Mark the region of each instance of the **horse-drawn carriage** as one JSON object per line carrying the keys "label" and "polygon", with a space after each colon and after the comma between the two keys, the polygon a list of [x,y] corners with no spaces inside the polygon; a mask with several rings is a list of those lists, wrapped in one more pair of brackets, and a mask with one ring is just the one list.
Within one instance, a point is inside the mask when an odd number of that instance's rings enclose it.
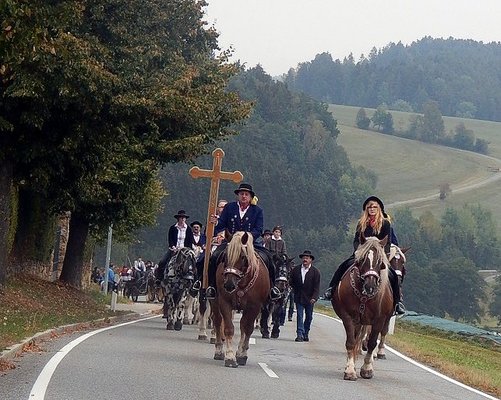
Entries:
{"label": "horse-drawn carriage", "polygon": [[145,273],[141,273],[132,269],[128,274],[121,275],[120,280],[123,288],[122,293],[124,297],[130,297],[132,301],[137,302],[140,295],[146,295],[147,301],[151,302],[155,300],[157,291],[155,285],[155,279],[153,269],[148,269]]}

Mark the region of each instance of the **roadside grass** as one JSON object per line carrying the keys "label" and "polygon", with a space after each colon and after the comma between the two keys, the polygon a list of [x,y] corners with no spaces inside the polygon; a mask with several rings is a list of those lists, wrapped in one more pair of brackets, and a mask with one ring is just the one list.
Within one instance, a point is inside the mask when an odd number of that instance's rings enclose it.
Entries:
{"label": "roadside grass", "polygon": [[[460,208],[465,204],[478,204],[496,214],[498,204],[501,204],[501,180],[467,192],[457,193],[455,190],[480,178],[486,178],[501,173],[491,171],[489,167],[500,168],[501,163],[474,153],[446,147],[433,145],[389,135],[359,129],[355,127],[356,114],[360,107],[330,105],[329,109],[337,120],[339,129],[341,133],[338,137],[338,143],[343,146],[352,164],[357,166],[361,165],[377,174],[378,180],[376,191],[388,203],[422,197],[439,193],[439,184],[448,183],[454,191],[444,200],[434,199],[408,206],[417,217],[426,211],[430,211],[439,218],[448,207]],[[450,117],[443,117],[447,132],[461,122],[474,131],[475,136],[489,141],[490,156],[501,159],[501,123]],[[393,117],[395,129],[400,130],[407,129],[411,113],[390,111]],[[498,234],[501,235],[501,224],[497,224]],[[369,117],[374,110],[366,108]]]}
{"label": "roadside grass", "polygon": [[[438,371],[443,374],[469,386],[497,397],[501,397],[501,346],[489,341],[467,337],[421,325],[398,320],[395,327],[395,334],[387,336],[387,344],[396,350],[421,363]],[[325,305],[316,305],[314,311],[337,318],[332,308]]]}
{"label": "roadside grass", "polygon": [[97,285],[86,291],[80,291],[72,287],[56,282],[49,282],[27,275],[18,275],[8,279],[4,289],[0,294],[0,351],[20,342],[26,338],[38,333],[53,328],[81,322],[97,321],[108,317],[115,316],[121,312],[112,312],[106,308],[106,304],[110,304],[111,294],[105,296],[99,292]]}

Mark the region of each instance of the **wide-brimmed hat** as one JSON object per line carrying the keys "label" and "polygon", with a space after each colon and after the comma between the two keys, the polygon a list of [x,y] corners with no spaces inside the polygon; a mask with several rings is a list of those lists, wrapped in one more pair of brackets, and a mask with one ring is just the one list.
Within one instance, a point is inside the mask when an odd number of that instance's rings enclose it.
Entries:
{"label": "wide-brimmed hat", "polygon": [[364,201],[362,209],[365,210],[368,203],[372,201],[378,203],[380,207],[382,212],[384,213],[384,205],[382,201],[382,200],[375,196],[370,196]]}
{"label": "wide-brimmed hat", "polygon": [[304,256],[308,256],[313,260],[316,258],[313,256],[311,251],[307,250],[303,251],[299,256],[299,258],[303,258]]}
{"label": "wide-brimmed hat", "polygon": [[271,237],[272,233],[269,229],[267,229],[265,230],[264,231],[261,236],[264,237],[266,235],[270,235]]}
{"label": "wide-brimmed hat", "polygon": [[194,221],[189,225],[192,227],[195,225],[199,225],[201,229],[203,227],[202,223],[196,220]]}
{"label": "wide-brimmed hat", "polygon": [[235,190],[234,193],[237,194],[241,191],[245,191],[250,192],[251,196],[254,197],[255,195],[251,185],[246,183],[241,183],[238,188],[238,189]]}
{"label": "wide-brimmed hat", "polygon": [[189,215],[186,214],[185,210],[179,210],[175,216],[174,214],[174,218],[178,219],[178,218],[182,217],[187,218],[189,218]]}

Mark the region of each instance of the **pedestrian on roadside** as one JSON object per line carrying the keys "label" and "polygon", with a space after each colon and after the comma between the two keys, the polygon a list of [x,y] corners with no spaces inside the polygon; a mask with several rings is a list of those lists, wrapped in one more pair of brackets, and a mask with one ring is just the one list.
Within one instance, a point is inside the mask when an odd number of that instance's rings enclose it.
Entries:
{"label": "pedestrian on roadside", "polygon": [[315,258],[310,250],[306,250],[298,256],[302,261],[302,265],[294,267],[291,274],[291,286],[294,292],[294,301],[296,305],[297,317],[297,336],[294,341],[298,342],[309,341],[309,334],[313,317],[313,311],[314,305],[319,296],[320,276],[320,272],[312,263]]}

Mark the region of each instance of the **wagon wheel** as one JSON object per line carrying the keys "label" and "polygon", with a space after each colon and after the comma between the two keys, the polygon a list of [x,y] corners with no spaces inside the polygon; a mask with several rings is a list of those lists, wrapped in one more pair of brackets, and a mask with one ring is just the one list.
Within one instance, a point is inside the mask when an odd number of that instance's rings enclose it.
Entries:
{"label": "wagon wheel", "polygon": [[148,285],[147,288],[146,297],[147,295],[147,301],[149,302],[153,302],[155,299],[155,289],[153,285]]}

